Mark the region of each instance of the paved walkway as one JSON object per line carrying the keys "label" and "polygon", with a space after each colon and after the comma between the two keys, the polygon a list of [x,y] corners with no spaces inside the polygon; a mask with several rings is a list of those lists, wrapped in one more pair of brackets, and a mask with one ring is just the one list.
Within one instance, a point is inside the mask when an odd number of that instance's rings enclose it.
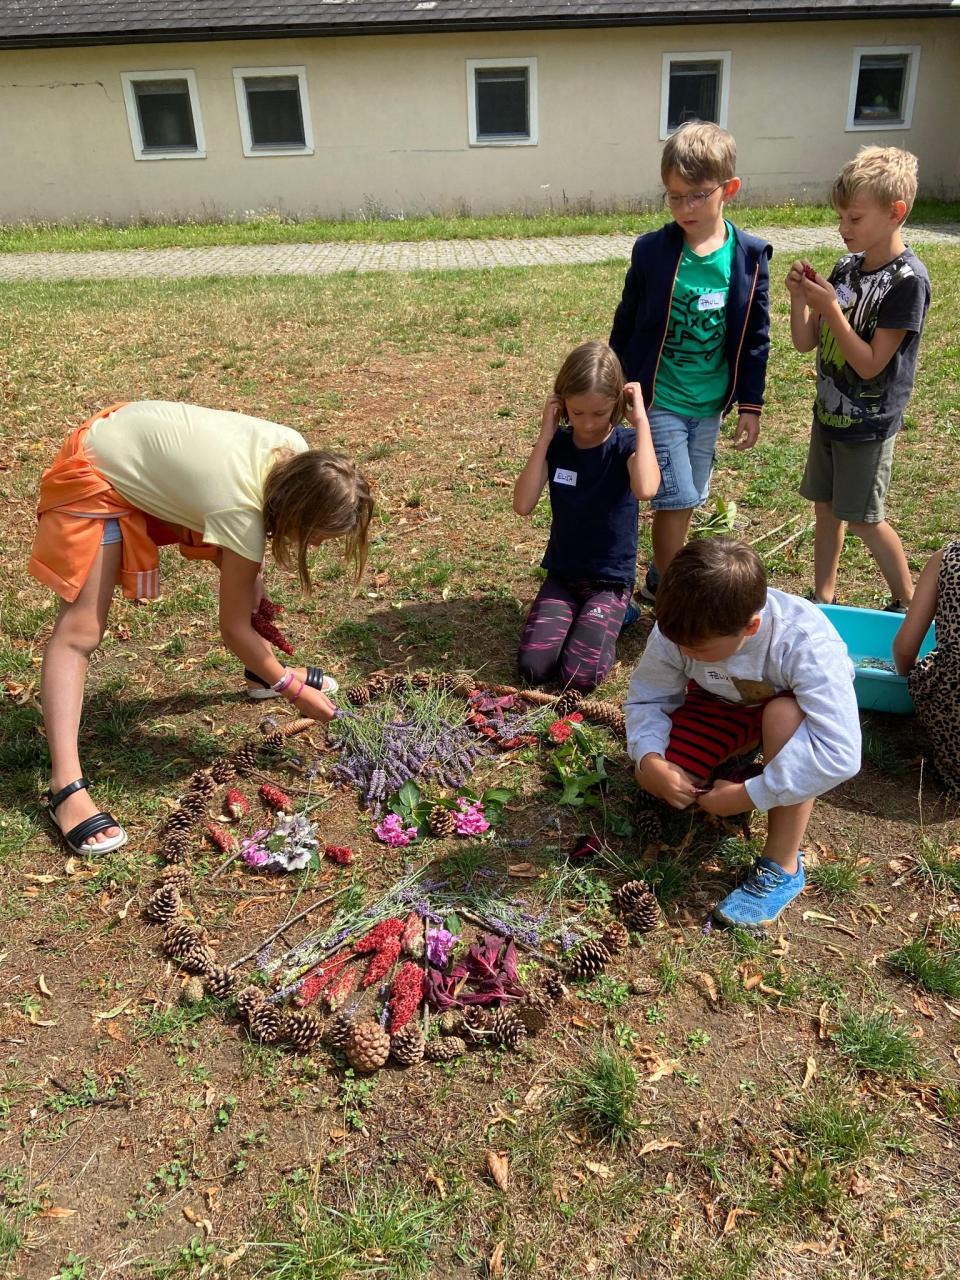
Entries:
{"label": "paved walkway", "polygon": [[[290,244],[40,253],[0,253],[0,281],[132,278],[174,278],[325,275],[350,272],[440,270],[575,264],[628,259],[635,236],[615,234],[544,238],[373,243],[344,243]],[[833,227],[808,228],[764,228],[753,232],[769,240],[778,254],[795,253],[827,246],[839,251],[840,241]],[[960,225],[910,227],[910,241],[917,243],[935,243],[960,247]]]}

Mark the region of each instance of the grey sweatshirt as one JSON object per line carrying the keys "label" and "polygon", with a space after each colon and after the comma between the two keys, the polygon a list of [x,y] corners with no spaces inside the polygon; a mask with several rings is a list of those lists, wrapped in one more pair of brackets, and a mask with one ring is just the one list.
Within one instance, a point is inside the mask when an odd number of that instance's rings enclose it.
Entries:
{"label": "grey sweatshirt", "polygon": [[670,714],[683,704],[688,681],[693,680],[704,689],[731,702],[758,703],[778,693],[792,692],[806,719],[759,776],[745,782],[750,799],[759,811],[790,805],[815,797],[856,775],[860,768],[861,732],[853,684],[854,669],[838,632],[814,604],[769,588],[757,634],[746,638],[741,648],[720,664],[690,660],[655,627],[631,679],[625,706],[628,754],[637,763],[650,751],[664,755],[670,734]]}

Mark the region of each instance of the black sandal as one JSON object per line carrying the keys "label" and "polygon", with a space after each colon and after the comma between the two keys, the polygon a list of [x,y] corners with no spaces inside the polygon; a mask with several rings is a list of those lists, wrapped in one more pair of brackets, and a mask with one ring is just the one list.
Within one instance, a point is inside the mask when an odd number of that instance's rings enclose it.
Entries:
{"label": "black sandal", "polygon": [[[56,810],[63,801],[78,790],[90,788],[90,780],[82,777],[66,785],[55,794],[47,790],[49,819],[71,851],[83,857],[102,856],[119,848],[127,842],[128,834],[108,811],[101,811],[84,820],[67,832],[63,831],[55,816]],[[101,842],[84,843],[88,838],[112,827],[118,827],[121,834]]]}

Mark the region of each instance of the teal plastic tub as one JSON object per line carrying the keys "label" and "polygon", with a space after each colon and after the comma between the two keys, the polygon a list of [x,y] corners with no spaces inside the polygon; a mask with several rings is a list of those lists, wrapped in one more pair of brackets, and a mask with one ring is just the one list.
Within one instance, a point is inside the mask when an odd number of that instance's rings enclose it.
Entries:
{"label": "teal plastic tub", "polygon": [[[898,675],[893,668],[892,643],[903,621],[903,615],[875,610],[834,605],[820,605],[822,610],[843,639],[856,670],[855,691],[859,708],[898,714],[912,714],[913,706],[905,677]],[[921,647],[919,656],[926,654],[935,646],[935,628],[931,625]],[[875,662],[889,663],[890,670],[868,665]]]}

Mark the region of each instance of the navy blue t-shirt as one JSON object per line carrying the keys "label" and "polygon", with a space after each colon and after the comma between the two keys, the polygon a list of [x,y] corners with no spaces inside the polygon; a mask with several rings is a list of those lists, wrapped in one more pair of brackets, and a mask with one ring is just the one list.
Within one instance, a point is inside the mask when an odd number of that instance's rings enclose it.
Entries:
{"label": "navy blue t-shirt", "polygon": [[601,445],[584,449],[576,447],[569,426],[558,429],[546,453],[552,520],[550,535],[542,566],[559,577],[633,583],[636,578],[638,501],[632,492],[627,462],[637,446],[635,431],[621,425],[616,427]]}

